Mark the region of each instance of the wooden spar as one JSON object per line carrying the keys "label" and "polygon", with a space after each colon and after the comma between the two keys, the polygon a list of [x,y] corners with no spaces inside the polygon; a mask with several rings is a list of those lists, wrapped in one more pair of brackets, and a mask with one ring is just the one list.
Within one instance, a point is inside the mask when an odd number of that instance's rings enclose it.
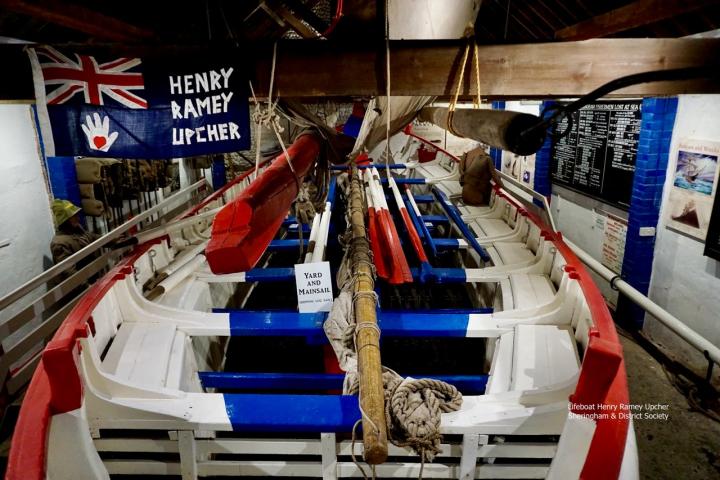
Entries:
{"label": "wooden spar", "polygon": [[388,452],[384,397],[379,341],[380,333],[377,324],[372,263],[369,253],[370,248],[365,227],[361,182],[357,174],[357,170],[354,166],[350,172],[350,202],[352,265],[354,291],[353,302],[356,325],[356,347],[358,356],[359,394],[359,401],[362,413],[362,424],[365,462],[373,465],[383,463],[387,458]]}
{"label": "wooden spar", "polygon": [[521,137],[522,133],[539,123],[539,117],[530,114],[510,111],[479,109],[456,109],[451,118],[452,125],[448,123],[448,108],[436,107],[425,107],[420,112],[418,118],[422,121],[427,121],[446,129],[456,135],[480,141],[494,147],[513,152],[520,155],[530,155],[535,153],[542,145],[545,139],[545,131],[536,129],[528,133],[525,137]]}
{"label": "wooden spar", "polygon": [[288,159],[284,153],[278,156],[266,170],[237,197],[222,208],[217,214],[213,223],[211,237],[206,250],[206,258],[213,273],[218,274],[246,271],[255,266],[272,240],[296,197],[304,177],[314,164],[320,152],[322,137],[314,133],[303,133],[287,149]]}
{"label": "wooden spar", "polygon": [[556,31],[555,40],[583,40],[610,35],[662,21],[670,18],[674,18],[687,13],[717,4],[716,0],[636,0],[636,1]]}

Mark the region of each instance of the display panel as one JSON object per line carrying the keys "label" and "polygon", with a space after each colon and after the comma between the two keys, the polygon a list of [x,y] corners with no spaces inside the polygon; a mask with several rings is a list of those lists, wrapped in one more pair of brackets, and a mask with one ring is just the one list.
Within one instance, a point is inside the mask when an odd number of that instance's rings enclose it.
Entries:
{"label": "display panel", "polygon": [[[630,202],[641,121],[641,101],[607,101],[592,103],[572,114],[572,127],[567,135],[553,142],[551,173],[553,182],[573,189],[624,209],[628,208]],[[564,132],[568,127],[568,118],[554,126],[554,133]]]}

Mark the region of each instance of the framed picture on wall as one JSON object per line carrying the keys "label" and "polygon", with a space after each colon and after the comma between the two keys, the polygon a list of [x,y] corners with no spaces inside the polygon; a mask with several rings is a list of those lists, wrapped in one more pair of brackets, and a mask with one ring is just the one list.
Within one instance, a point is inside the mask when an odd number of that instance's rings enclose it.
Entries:
{"label": "framed picture on wall", "polygon": [[720,156],[720,142],[690,139],[680,139],[674,157],[672,184],[670,190],[668,203],[664,213],[666,227],[704,241],[707,235],[713,208],[713,199],[717,189],[719,168],[718,163]]}

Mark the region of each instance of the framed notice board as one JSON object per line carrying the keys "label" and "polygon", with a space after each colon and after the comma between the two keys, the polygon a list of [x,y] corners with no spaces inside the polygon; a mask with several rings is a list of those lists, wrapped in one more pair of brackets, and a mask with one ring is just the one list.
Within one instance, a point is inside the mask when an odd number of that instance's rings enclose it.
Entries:
{"label": "framed notice board", "polygon": [[[551,169],[552,182],[556,183],[625,209],[629,208],[641,121],[641,100],[635,101],[605,101],[589,104],[572,114],[572,125],[567,135],[553,142]],[[568,118],[554,126],[554,133],[564,132],[568,127]]]}

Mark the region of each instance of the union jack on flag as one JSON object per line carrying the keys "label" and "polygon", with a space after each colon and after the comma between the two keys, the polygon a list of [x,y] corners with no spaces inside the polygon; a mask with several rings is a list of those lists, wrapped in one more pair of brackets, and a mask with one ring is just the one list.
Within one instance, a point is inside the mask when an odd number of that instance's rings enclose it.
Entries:
{"label": "union jack on flag", "polygon": [[108,98],[128,108],[139,109],[148,109],[148,101],[134,92],[145,90],[143,74],[135,70],[141,65],[141,59],[124,57],[100,64],[93,56],[75,54],[76,61],[49,46],[35,48],[46,88],[46,100],[48,105],[57,105],[65,103],[81,93],[84,97],[84,103],[94,105],[105,105]]}

